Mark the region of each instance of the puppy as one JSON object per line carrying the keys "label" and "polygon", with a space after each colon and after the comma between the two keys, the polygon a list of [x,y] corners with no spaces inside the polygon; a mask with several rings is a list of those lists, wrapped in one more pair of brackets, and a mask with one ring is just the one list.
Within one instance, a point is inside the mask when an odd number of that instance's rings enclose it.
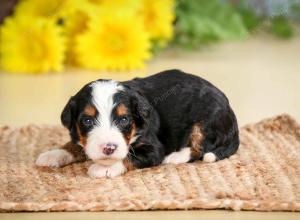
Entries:
{"label": "puppy", "polygon": [[100,79],[87,84],[74,96],[70,98],[61,115],[62,124],[70,131],[71,141],[60,149],[51,150],[40,154],[36,162],[38,166],[60,167],[75,162],[83,161],[90,159],[95,162],[88,168],[88,174],[92,177],[114,177],[132,169],[150,167],[169,163],[176,164],[201,160],[205,162],[212,162],[226,158],[235,153],[239,145],[239,132],[236,118],[225,95],[209,82],[199,77],[176,70],[169,70],[144,78],[136,78],[132,80],[121,82]]}

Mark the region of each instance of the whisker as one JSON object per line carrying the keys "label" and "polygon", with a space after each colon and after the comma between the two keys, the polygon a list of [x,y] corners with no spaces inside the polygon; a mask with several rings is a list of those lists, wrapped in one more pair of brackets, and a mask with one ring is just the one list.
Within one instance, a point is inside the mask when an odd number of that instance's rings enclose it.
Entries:
{"label": "whisker", "polygon": [[136,154],[133,147],[132,148],[131,146],[130,151],[131,149],[135,157],[136,155]]}

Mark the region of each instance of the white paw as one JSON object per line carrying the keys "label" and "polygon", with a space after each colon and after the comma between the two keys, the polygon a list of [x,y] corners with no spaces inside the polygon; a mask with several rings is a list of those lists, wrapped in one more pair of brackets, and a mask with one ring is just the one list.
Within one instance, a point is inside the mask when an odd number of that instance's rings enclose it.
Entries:
{"label": "white paw", "polygon": [[60,149],[57,149],[53,150],[47,151],[39,155],[35,163],[36,163],[37,166],[59,167],[66,165],[74,161],[74,157],[68,152],[66,150]]}
{"label": "white paw", "polygon": [[171,153],[171,154],[164,158],[163,164],[168,164],[168,163],[172,164],[176,164],[185,163],[189,161],[191,157],[191,153],[190,148],[184,148],[180,150],[181,151]]}
{"label": "white paw", "polygon": [[95,164],[91,165],[88,170],[88,175],[91,177],[98,178],[105,177],[109,178],[117,176],[122,174],[126,172],[126,168],[121,160],[120,162],[117,162],[111,166],[102,166],[104,165]]}
{"label": "white paw", "polygon": [[210,152],[206,153],[205,153],[203,157],[203,161],[209,163],[215,162],[216,160],[216,155],[214,153]]}

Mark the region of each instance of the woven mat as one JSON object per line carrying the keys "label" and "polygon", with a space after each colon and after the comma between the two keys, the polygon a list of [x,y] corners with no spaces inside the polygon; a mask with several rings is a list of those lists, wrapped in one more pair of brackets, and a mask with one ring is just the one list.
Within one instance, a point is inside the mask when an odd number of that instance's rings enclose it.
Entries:
{"label": "woven mat", "polygon": [[176,165],[166,165],[149,169],[136,170],[112,179],[91,179],[86,173],[90,161],[84,163],[70,165],[59,169],[39,168],[34,165],[34,161],[38,154],[47,149],[55,148],[69,140],[66,130],[59,126],[38,126],[34,125],[18,128],[0,127],[0,211],[68,211],[133,210],[180,209],[222,209],[245,210],[273,210],[300,211],[300,125],[288,115],[281,115],[255,124],[246,126],[241,129],[241,145],[237,154],[228,159],[210,164],[199,162]]}

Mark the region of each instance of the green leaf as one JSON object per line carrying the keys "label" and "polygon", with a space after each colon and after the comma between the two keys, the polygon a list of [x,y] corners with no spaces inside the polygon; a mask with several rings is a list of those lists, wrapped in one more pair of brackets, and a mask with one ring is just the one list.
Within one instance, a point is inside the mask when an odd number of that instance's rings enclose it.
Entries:
{"label": "green leaf", "polygon": [[289,22],[287,18],[282,16],[278,16],[271,19],[271,32],[276,36],[283,39],[288,39],[292,37],[294,33],[293,27],[292,26]]}
{"label": "green leaf", "polygon": [[243,39],[249,35],[241,17],[229,4],[223,3],[217,0],[180,0],[176,8],[176,12],[177,18],[175,26],[175,33],[174,44],[180,45],[184,47],[193,49],[203,45],[222,40],[228,40]]}
{"label": "green leaf", "polygon": [[238,11],[247,30],[251,32],[258,28],[260,24],[262,24],[263,19],[262,18],[262,17],[256,15],[254,11],[248,8],[239,8]]}

